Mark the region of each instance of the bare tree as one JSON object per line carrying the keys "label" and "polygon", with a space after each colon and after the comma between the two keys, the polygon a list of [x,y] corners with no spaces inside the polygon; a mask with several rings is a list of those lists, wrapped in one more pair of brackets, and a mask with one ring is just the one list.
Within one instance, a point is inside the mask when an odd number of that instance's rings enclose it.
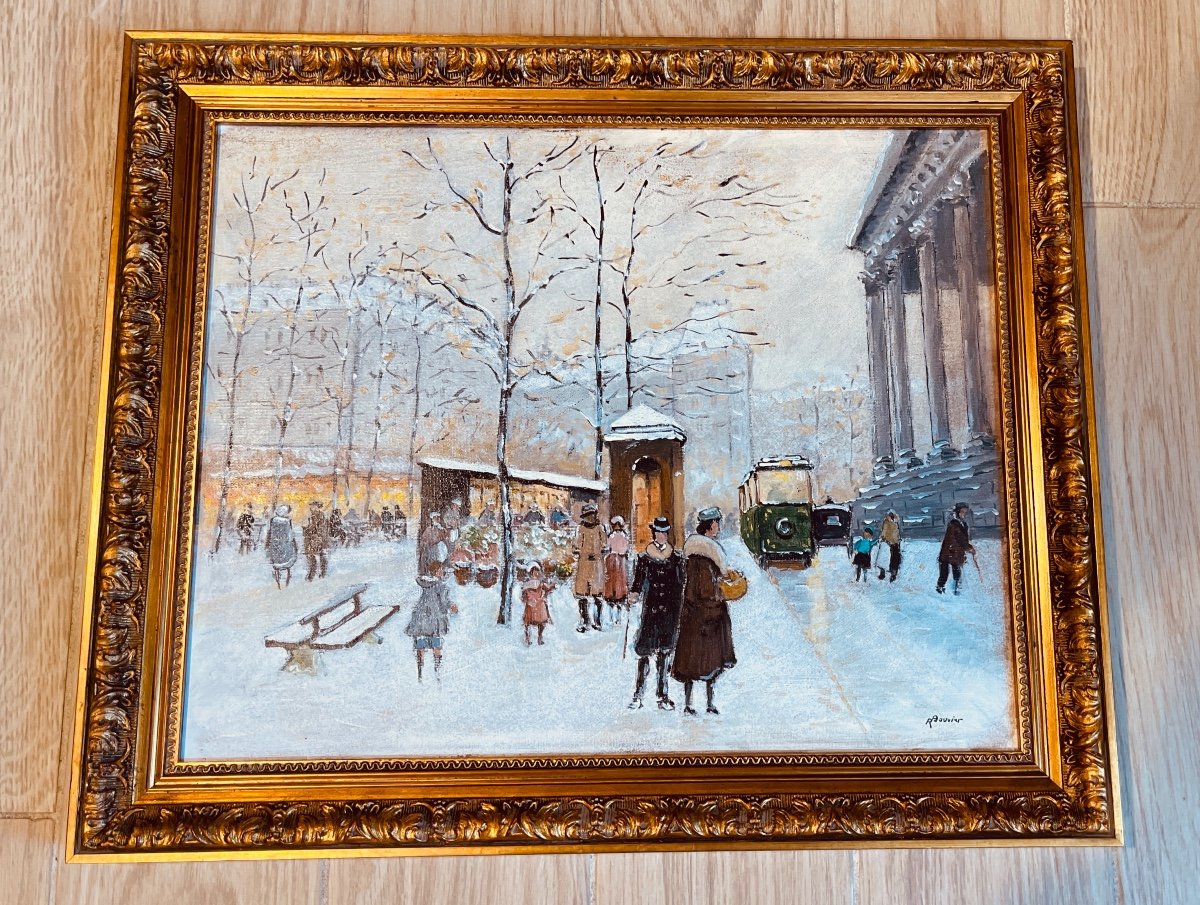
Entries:
{"label": "bare tree", "polygon": [[[763,284],[749,275],[754,268],[766,265],[766,260],[752,260],[753,239],[771,234],[751,224],[769,214],[783,224],[794,221],[793,207],[803,199],[782,193],[779,184],[754,183],[744,172],[697,184],[694,180],[672,178],[668,167],[676,160],[704,157],[704,142],[684,148],[664,143],[634,165],[617,191],[630,187],[633,193],[628,212],[627,240],[623,248],[615,252],[609,266],[620,278],[619,300],[612,305],[620,312],[624,324],[625,408],[634,406],[637,389],[635,374],[641,369],[636,349],[639,333],[634,327],[634,313],[641,296],[660,294],[694,300],[702,290],[708,294],[732,296],[758,291]],[[650,238],[664,235],[679,236],[651,259],[642,251]],[[687,322],[664,329],[671,331],[687,326]]]}
{"label": "bare tree", "polygon": [[336,437],[331,473],[331,506],[336,506],[340,483],[344,504],[348,509],[351,502],[357,420],[356,415],[362,372],[362,356],[372,341],[372,325],[368,316],[364,288],[396,246],[396,242],[372,247],[370,231],[360,223],[357,238],[331,266],[329,259],[331,252],[328,246],[321,252],[321,259],[330,272],[328,287],[338,304],[343,323],[319,331],[319,340],[335,357],[337,364],[334,369],[319,368],[325,381],[324,388],[327,401],[335,413]]}
{"label": "bare tree", "polygon": [[[232,253],[217,253],[218,257],[234,263],[240,285],[237,298],[232,301],[222,289],[214,289],[218,313],[232,347],[229,351],[215,354],[205,365],[213,385],[220,389],[226,402],[226,436],[216,519],[216,530],[212,550],[213,555],[219,552],[227,515],[228,499],[232,476],[240,390],[243,378],[254,368],[243,363],[246,339],[253,326],[258,292],[262,286],[283,270],[262,262],[270,249],[291,240],[274,233],[263,234],[264,210],[285,184],[297,175],[298,170],[287,176],[279,176],[270,173],[259,175],[255,157],[249,172],[241,175],[238,186],[232,192],[233,201],[245,223],[242,239]],[[239,234],[230,221],[227,225],[231,234]]]}
{"label": "bare tree", "polygon": [[[302,324],[302,315],[307,300],[311,301],[314,286],[313,267],[329,239],[329,228],[320,223],[320,217],[326,210],[326,200],[324,194],[315,199],[306,191],[301,191],[299,196],[293,196],[284,188],[283,203],[295,234],[291,239],[302,249],[296,270],[295,291],[287,296],[268,294],[270,304],[282,315],[283,327],[278,345],[264,349],[265,358],[280,362],[282,374],[268,382],[268,390],[274,405],[277,429],[273,486],[270,507],[272,513],[278,503],[284,466],[287,437],[292,422],[300,411],[323,404],[320,398],[304,401],[297,398],[297,383],[305,376],[299,362],[320,361],[321,355],[315,352],[305,353],[301,347],[305,338],[311,339],[311,331]],[[316,186],[323,186],[326,175],[323,170]]]}
{"label": "bare tree", "polygon": [[[418,166],[441,177],[447,193],[446,199],[427,202],[421,216],[441,209],[464,215],[480,238],[492,243],[501,266],[497,281],[481,288],[461,273],[447,275],[446,261],[430,261],[423,264],[401,265],[403,271],[413,273],[456,305],[467,319],[475,351],[486,353],[481,359],[498,383],[495,451],[501,514],[501,594],[497,623],[511,622],[513,571],[513,523],[508,451],[510,406],[521,377],[513,352],[521,318],[534,301],[563,275],[582,266],[562,258],[556,249],[571,233],[561,227],[563,216],[549,198],[532,185],[539,177],[557,172],[579,157],[578,136],[562,140],[527,164],[518,164],[513,155],[511,137],[505,135],[502,146],[484,142],[483,149],[496,168],[491,183],[478,181],[468,190],[461,187],[429,140],[427,157],[404,151]],[[532,260],[519,276],[513,256],[517,231],[541,229]],[[470,245],[446,233],[449,246],[444,257],[470,260],[487,272],[489,265]]]}

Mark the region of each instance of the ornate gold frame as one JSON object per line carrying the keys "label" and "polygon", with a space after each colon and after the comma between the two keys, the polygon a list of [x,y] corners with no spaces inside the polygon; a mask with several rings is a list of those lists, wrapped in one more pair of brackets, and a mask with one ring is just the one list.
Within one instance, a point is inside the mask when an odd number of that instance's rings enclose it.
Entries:
{"label": "ornate gold frame", "polygon": [[[1071,45],[1066,43],[612,41],[585,39],[311,36],[132,33],[126,36],[121,124],[96,444],[68,839],[68,857],[84,860],[670,849],[742,846],[1074,843],[1119,845],[1121,833],[1103,591]],[[967,123],[987,131],[991,148],[1008,518],[1018,683],[1019,749],[962,753],[694,755],[180,764],[176,755],[185,602],[196,413],[197,348],[201,348],[213,135],[218,121],[259,119],[531,124],[566,122],[740,125]]]}

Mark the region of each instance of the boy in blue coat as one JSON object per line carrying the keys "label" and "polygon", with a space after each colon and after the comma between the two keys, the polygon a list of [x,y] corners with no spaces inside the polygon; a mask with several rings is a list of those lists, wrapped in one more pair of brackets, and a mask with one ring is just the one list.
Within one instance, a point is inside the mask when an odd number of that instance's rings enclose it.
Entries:
{"label": "boy in blue coat", "polygon": [[855,581],[866,581],[871,569],[871,553],[876,543],[873,530],[869,527],[863,529],[862,535],[854,542],[853,547],[854,554],[852,562],[855,567]]}

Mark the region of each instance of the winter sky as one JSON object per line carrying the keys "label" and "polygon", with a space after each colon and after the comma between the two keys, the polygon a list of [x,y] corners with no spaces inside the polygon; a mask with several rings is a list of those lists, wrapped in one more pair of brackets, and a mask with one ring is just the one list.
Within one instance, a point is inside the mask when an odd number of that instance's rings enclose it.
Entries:
{"label": "winter sky", "polygon": [[[736,213],[754,234],[735,243],[743,266],[726,280],[700,287],[685,301],[671,288],[645,296],[654,299],[638,313],[657,328],[688,314],[690,304],[729,299],[733,306],[755,309],[738,314],[741,328],[758,333],[754,385],[760,391],[844,375],[867,365],[860,254],[845,247],[888,135],[886,130],[827,130],[609,129],[604,131],[458,128],[415,126],[313,126],[223,125],[219,135],[212,286],[236,285],[235,265],[220,254],[233,253],[245,238],[244,221],[230,199],[243,174],[292,175],[293,198],[305,191],[326,196],[329,216],[339,219],[338,241],[353,243],[366,228],[372,241],[436,255],[455,247],[473,251],[479,263],[464,259],[453,267],[478,288],[495,282],[497,254],[489,236],[464,207],[425,209],[427,201],[447,198],[447,182],[440,171],[422,168],[437,159],[462,194],[480,199],[483,211],[499,213],[499,168],[490,157],[507,137],[516,169],[525,169],[577,136],[575,151],[601,140],[611,149],[599,163],[606,201],[610,258],[629,248],[629,212],[639,177],[627,173],[662,144],[702,150],[685,161],[669,162],[659,173],[668,194],[642,202],[643,222],[654,222],[656,204],[665,213],[707,184],[735,175],[759,185],[769,185],[785,211],[747,209]],[[583,268],[559,280],[524,321],[531,341],[563,345],[573,341],[562,314],[587,294],[595,273]],[[538,195],[568,194],[587,213],[597,207],[591,159],[585,155],[562,171],[532,178],[514,198],[514,218],[536,208]],[[639,257],[656,265],[695,266],[694,273],[722,264],[714,246],[695,245],[678,255],[686,230],[705,223],[694,219],[690,228],[672,223],[639,239]],[[531,261],[538,235],[514,236],[515,258]],[[282,244],[261,267],[287,267],[288,246]],[[258,224],[285,233],[287,222]],[[617,316],[605,332],[619,330]]]}

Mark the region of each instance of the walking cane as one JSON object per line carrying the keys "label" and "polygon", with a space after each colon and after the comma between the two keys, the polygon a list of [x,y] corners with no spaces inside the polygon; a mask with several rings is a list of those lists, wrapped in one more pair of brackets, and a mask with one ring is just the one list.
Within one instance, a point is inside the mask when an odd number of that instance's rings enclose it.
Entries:
{"label": "walking cane", "polygon": [[622,660],[626,660],[627,654],[628,637],[629,629],[629,625],[631,618],[632,605],[626,615],[622,653]]}
{"label": "walking cane", "polygon": [[979,565],[976,554],[973,550],[971,554],[972,561],[982,582],[983,577],[981,568]]}

